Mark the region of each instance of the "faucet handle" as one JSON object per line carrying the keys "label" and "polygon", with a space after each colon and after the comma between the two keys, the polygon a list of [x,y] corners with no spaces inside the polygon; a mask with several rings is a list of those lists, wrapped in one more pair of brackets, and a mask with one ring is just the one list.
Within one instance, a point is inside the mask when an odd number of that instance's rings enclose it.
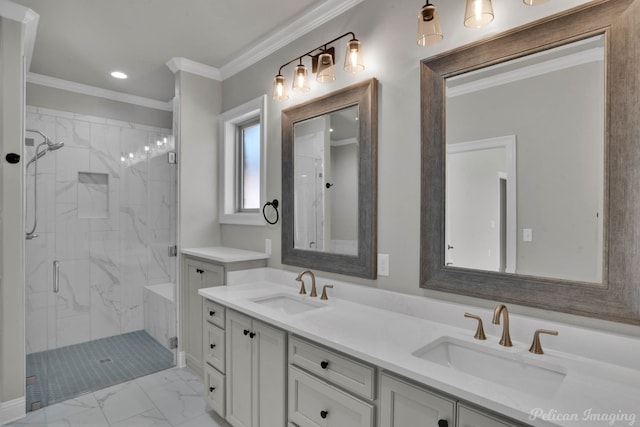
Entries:
{"label": "faucet handle", "polygon": [[484,331],[482,319],[478,316],[467,312],[465,312],[463,317],[474,319],[478,321],[476,333],[475,332],[474,338],[480,340],[486,340],[486,336]]}
{"label": "faucet handle", "polygon": [[541,333],[548,334],[556,336],[558,335],[558,331],[542,329],[535,330],[533,341],[529,350],[529,352],[536,354],[544,354],[539,337]]}
{"label": "faucet handle", "polygon": [[297,278],[296,280],[301,282],[301,286],[299,292],[299,294],[303,294],[302,295],[306,294],[306,291],[304,282],[302,278]]}
{"label": "faucet handle", "polygon": [[326,291],[327,288],[332,288],[335,286],[331,285],[324,285],[322,291],[322,293],[320,299],[323,300],[328,300],[328,297]]}

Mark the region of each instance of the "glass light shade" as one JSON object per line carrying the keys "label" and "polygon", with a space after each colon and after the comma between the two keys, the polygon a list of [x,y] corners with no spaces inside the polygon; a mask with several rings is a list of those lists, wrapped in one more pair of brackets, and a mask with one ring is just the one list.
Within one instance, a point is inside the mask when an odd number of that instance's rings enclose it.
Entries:
{"label": "glass light shade", "polygon": [[308,73],[307,69],[304,65],[300,64],[295,67],[293,77],[292,90],[296,92],[310,92],[310,85],[308,77]]}
{"label": "glass light shade", "polygon": [[355,73],[361,72],[365,69],[362,50],[360,41],[356,39],[352,39],[352,40],[348,42],[345,57],[344,70],[348,72]]}
{"label": "glass light shade", "polygon": [[326,52],[319,55],[318,60],[318,66],[316,78],[318,82],[325,83],[330,82],[335,80],[335,72],[334,67],[333,58],[331,54]]}
{"label": "glass light shade", "polygon": [[494,15],[491,0],[467,0],[464,23],[465,27],[478,28],[488,24],[494,19]]}
{"label": "glass light shade", "polygon": [[523,0],[523,3],[530,6],[533,6],[545,3],[549,0]]}
{"label": "glass light shade", "polygon": [[418,17],[417,44],[422,47],[431,45],[443,39],[443,35],[438,13],[434,5],[426,4],[420,11]]}
{"label": "glass light shade", "polygon": [[288,100],[289,98],[287,91],[285,78],[280,73],[274,78],[273,97],[274,100],[283,101]]}

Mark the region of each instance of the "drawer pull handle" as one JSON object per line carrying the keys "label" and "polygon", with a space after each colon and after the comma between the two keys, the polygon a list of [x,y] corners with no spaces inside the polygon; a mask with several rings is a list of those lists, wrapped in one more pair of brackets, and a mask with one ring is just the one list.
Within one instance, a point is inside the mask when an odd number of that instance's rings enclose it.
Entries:
{"label": "drawer pull handle", "polygon": [[322,361],[320,364],[321,368],[323,369],[327,369],[327,368],[329,364],[329,362],[327,361]]}
{"label": "drawer pull handle", "polygon": [[210,344],[210,348],[213,349],[217,346],[214,344]]}
{"label": "drawer pull handle", "polygon": [[204,270],[200,269],[196,269],[196,272],[199,274],[203,274],[204,272]]}
{"label": "drawer pull handle", "polygon": [[250,332],[249,335],[252,340],[255,336],[256,334],[257,333]]}
{"label": "drawer pull handle", "polygon": [[443,419],[440,419],[438,422],[438,427],[448,427],[448,421]]}
{"label": "drawer pull handle", "polygon": [[209,311],[209,315],[212,316],[216,315],[215,314],[215,311]]}
{"label": "drawer pull handle", "polygon": [[210,387],[209,390],[211,392],[212,392],[217,388],[213,387]]}
{"label": "drawer pull handle", "polygon": [[326,419],[328,415],[328,411],[323,410],[323,411],[320,412],[320,414],[321,418]]}
{"label": "drawer pull handle", "polygon": [[245,336],[249,334],[249,330],[245,329],[243,332],[243,333]]}

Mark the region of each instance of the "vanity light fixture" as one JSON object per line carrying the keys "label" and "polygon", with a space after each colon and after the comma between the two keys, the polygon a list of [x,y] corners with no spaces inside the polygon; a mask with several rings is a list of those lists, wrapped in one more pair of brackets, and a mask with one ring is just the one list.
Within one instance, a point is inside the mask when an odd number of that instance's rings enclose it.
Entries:
{"label": "vanity light fixture", "polygon": [[491,0],[467,0],[466,8],[465,12],[464,25],[471,28],[479,28],[492,22],[494,18],[494,14],[492,6]]}
{"label": "vanity light fixture", "polygon": [[362,71],[365,69],[363,57],[361,43],[355,36],[354,32],[348,32],[282,65],[274,79],[273,92],[273,100],[284,101],[289,99],[286,84],[286,80],[282,72],[283,68],[294,62],[299,61],[299,63],[294,70],[292,88],[293,92],[309,92],[310,86],[307,67],[303,64],[302,59],[308,56],[312,59],[312,72],[316,74],[317,81],[321,83],[327,83],[335,80],[335,49],[329,45],[347,36],[351,36],[351,40],[348,42],[346,52],[344,64],[344,70],[348,72],[355,73]]}
{"label": "vanity light fixture", "polygon": [[423,47],[431,45],[443,39],[443,34],[440,22],[439,15],[435,6],[429,3],[429,0],[426,3],[418,13],[418,20],[417,43],[418,45]]}

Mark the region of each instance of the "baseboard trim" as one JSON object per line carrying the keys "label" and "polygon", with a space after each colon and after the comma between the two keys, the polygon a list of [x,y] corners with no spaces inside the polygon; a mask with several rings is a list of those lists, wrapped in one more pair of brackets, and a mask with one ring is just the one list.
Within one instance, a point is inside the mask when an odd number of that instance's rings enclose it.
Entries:
{"label": "baseboard trim", "polygon": [[177,367],[180,368],[185,368],[186,366],[186,353],[183,351],[179,351],[178,354]]}
{"label": "baseboard trim", "polygon": [[19,398],[4,402],[0,402],[0,425],[4,425],[10,422],[23,418],[26,414],[26,401],[24,396]]}

